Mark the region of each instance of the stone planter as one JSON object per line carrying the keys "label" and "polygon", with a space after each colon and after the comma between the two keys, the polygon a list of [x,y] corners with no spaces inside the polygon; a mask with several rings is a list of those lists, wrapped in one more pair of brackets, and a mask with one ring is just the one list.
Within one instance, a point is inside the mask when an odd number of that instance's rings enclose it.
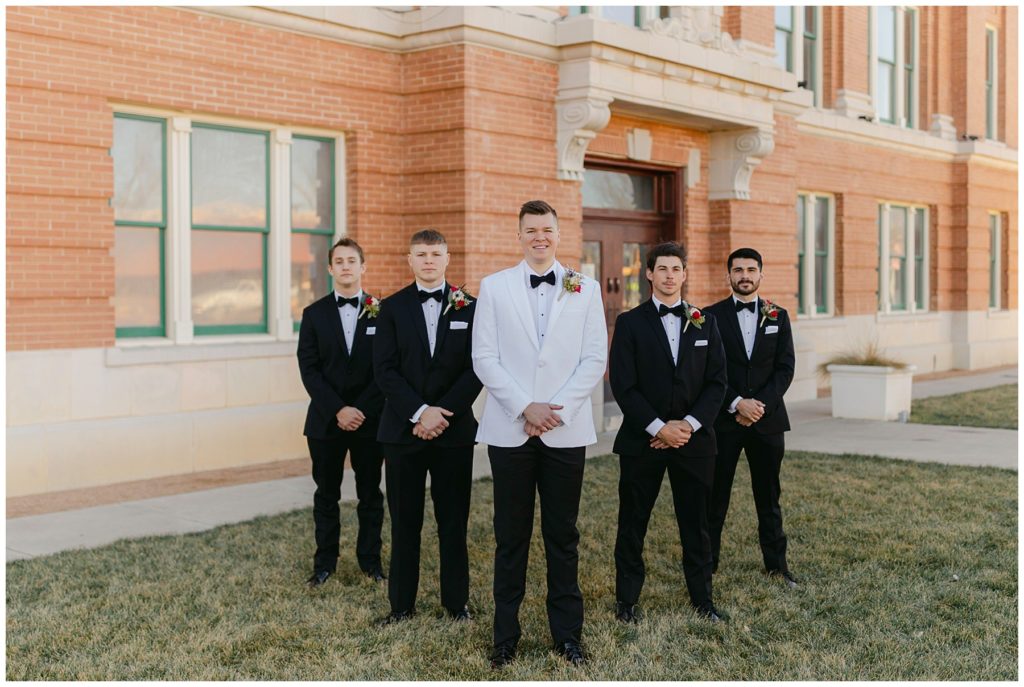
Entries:
{"label": "stone planter", "polygon": [[884,366],[839,365],[833,364],[826,367],[831,377],[832,389],[832,416],[839,418],[866,419],[890,421],[898,420],[902,411],[909,417],[911,405],[912,376],[916,366],[910,365],[903,369]]}

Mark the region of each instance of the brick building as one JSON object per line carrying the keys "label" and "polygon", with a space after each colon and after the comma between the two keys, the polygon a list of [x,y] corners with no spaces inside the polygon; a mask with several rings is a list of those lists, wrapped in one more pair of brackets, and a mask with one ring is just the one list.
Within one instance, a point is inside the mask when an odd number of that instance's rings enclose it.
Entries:
{"label": "brick building", "polygon": [[836,350],[873,339],[922,371],[988,367],[1017,360],[1017,7],[646,7],[201,8],[8,7],[7,12],[7,480],[9,497],[297,457],[306,454],[301,430],[306,398],[293,353],[301,307],[328,290],[325,253],[334,236],[352,235],[368,250],[368,290],[384,296],[407,282],[406,240],[415,229],[434,225],[448,236],[453,257],[449,276],[475,290],[482,276],[517,261],[516,210],[526,199],[545,198],[560,211],[563,259],[602,280],[609,320],[647,296],[641,268],[645,245],[663,238],[684,239],[691,254],[686,299],[702,305],[725,296],[724,260],[732,248],[752,244],[766,259],[764,294],[795,313],[799,368],[791,398],[814,396],[816,363]]}

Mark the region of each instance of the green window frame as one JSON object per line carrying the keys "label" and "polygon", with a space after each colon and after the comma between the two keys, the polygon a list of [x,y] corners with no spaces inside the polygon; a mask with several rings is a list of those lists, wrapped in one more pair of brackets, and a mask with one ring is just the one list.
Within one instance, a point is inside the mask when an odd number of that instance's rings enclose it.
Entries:
{"label": "green window frame", "polygon": [[[820,314],[826,313],[828,309],[829,294],[828,283],[828,267],[831,221],[831,199],[827,196],[815,196],[815,217],[811,218],[815,238],[814,243],[815,269],[814,277],[815,301],[815,311]],[[824,207],[825,229],[825,239],[824,246],[819,246],[817,240],[818,233],[817,228],[818,215],[820,207]],[[820,299],[818,298],[817,287],[819,280],[822,285]],[[819,265],[819,258],[824,258],[824,268]]]}
{"label": "green window frame", "polygon": [[[777,63],[787,71],[791,72],[793,68],[792,63],[793,38],[794,22],[794,11],[793,6],[775,6],[775,37],[776,59]],[[788,25],[779,23],[780,12],[788,12],[789,16],[788,21]],[[780,41],[782,41],[784,48],[784,55],[779,54]]]}
{"label": "green window frame", "polygon": [[986,28],[986,78],[985,82],[986,124],[986,139],[996,139],[995,86],[996,54],[996,34],[994,29]]}
{"label": "green window frame", "polygon": [[989,308],[995,309],[1000,307],[999,297],[1000,293],[1000,242],[1001,218],[999,214],[991,213],[989,217],[990,250],[989,267],[989,289],[990,293],[989,302]]}
{"label": "green window frame", "polygon": [[[830,254],[834,234],[833,197],[822,193],[808,192],[798,193],[797,207],[798,278],[799,282],[798,293],[799,313],[804,314],[828,314],[830,310],[830,281],[831,273]],[[823,242],[819,243],[818,220],[824,221]],[[810,289],[805,288],[805,275],[809,275]]]}
{"label": "green window frame", "polygon": [[798,312],[802,314],[807,314],[806,299],[806,295],[804,287],[805,261],[806,209],[807,205],[806,199],[808,198],[803,194],[799,194],[797,198],[797,206],[796,211],[797,217],[798,289],[797,295],[798,305]]}
{"label": "green window frame", "polygon": [[875,9],[876,15],[876,32],[880,31],[883,9],[887,8],[891,14],[891,22],[892,44],[891,49],[892,61],[883,57],[881,51],[877,49],[881,47],[881,40],[876,36],[876,58],[877,62],[876,73],[876,97],[881,85],[881,74],[886,70],[889,74],[888,113],[879,111],[880,122],[895,123],[897,115],[896,110],[896,77],[898,79],[896,57],[896,31],[897,27],[896,16],[896,6],[881,6]]}
{"label": "green window frame", "polygon": [[[924,206],[880,201],[878,208],[878,312],[928,312],[931,283],[927,273],[929,267],[928,252],[931,240],[929,236],[929,210]],[[893,218],[896,214],[902,216],[904,229],[901,255],[893,254]],[[898,284],[894,280],[894,273],[897,269],[900,276]],[[901,296],[901,300],[894,300],[894,291]],[[913,265],[913,276],[907,269]],[[888,300],[888,310],[884,309]]]}
{"label": "green window frame", "polygon": [[905,85],[904,90],[905,128],[917,128],[915,124],[916,114],[914,108],[917,92],[916,75],[916,67],[914,59],[918,31],[917,22],[917,10],[906,8],[904,18],[904,71]]}
{"label": "green window frame", "polygon": [[[295,134],[292,140],[309,140],[330,144],[330,175],[329,180],[331,192],[331,209],[329,225],[329,229],[320,229],[298,228],[290,225],[291,234],[304,234],[325,236],[329,244],[333,243],[334,231],[337,208],[337,199],[335,191],[336,175],[335,142],[333,138],[309,135],[301,135]],[[293,331],[299,331],[301,324],[301,319],[293,319]],[[291,207],[292,196],[294,189],[294,183],[289,187],[289,207]],[[329,288],[333,290],[333,282],[329,279]],[[291,212],[289,212],[289,225],[292,221]],[[289,289],[292,284],[289,280]]]}
{"label": "green window frame", "polygon": [[[805,14],[803,36],[803,79],[806,84],[805,88],[814,94],[814,106],[820,106],[820,99],[816,87],[817,74],[816,68],[817,41],[821,15],[819,6],[808,6],[804,8]],[[808,22],[809,18],[813,22]]]}
{"label": "green window frame", "polygon": [[925,310],[927,305],[926,301],[927,295],[925,287],[926,283],[926,268],[925,255],[928,243],[927,237],[928,231],[926,220],[926,214],[924,208],[915,208],[913,212],[914,222],[913,226],[915,271],[914,295],[916,308],[920,311]]}
{"label": "green window frame", "polygon": [[[189,190],[189,222],[192,231],[240,232],[261,234],[262,254],[262,287],[263,297],[261,321],[257,324],[205,325],[194,325],[193,329],[195,336],[255,333],[266,333],[268,328],[268,238],[270,231],[270,200],[271,196],[270,179],[270,132],[265,130],[196,122],[192,122],[193,131],[200,129],[227,131],[258,135],[264,138],[265,159],[264,180],[265,187],[264,202],[264,224],[260,226],[226,226],[194,223],[192,209],[195,182],[194,171],[194,155],[190,155],[190,172],[191,186]],[[190,137],[190,145],[194,153],[195,145],[195,136]]]}
{"label": "green window frame", "polygon": [[[159,234],[159,325],[147,327],[115,327],[115,338],[156,337],[166,337],[166,264],[165,249],[168,211],[167,210],[167,120],[163,118],[125,113],[115,111],[114,119],[134,120],[158,123],[161,125],[161,222],[132,221],[115,219],[114,227],[154,228]],[[110,152],[113,159],[112,148]]]}

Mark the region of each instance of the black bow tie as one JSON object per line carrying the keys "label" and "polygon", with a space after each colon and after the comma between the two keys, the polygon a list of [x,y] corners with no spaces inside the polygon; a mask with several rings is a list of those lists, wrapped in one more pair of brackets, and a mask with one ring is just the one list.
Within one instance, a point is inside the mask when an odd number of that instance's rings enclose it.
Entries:
{"label": "black bow tie", "polygon": [[423,303],[432,298],[436,300],[440,304],[443,300],[442,289],[438,289],[433,291],[429,291],[418,290],[419,301]]}
{"label": "black bow tie", "polygon": [[346,305],[350,305],[353,307],[358,309],[359,304],[359,300],[358,295],[350,298],[346,298],[339,296],[336,297],[337,302],[337,306],[340,308]]}
{"label": "black bow tie", "polygon": [[658,310],[659,316],[664,317],[665,315],[672,314],[681,318],[684,314],[684,305],[681,303],[673,307],[668,307],[663,304],[659,304]]}
{"label": "black bow tie", "polygon": [[555,285],[555,273],[552,271],[543,276],[530,275],[531,288],[537,288],[542,283],[547,283],[550,285]]}
{"label": "black bow tie", "polygon": [[745,309],[753,313],[755,312],[755,301],[745,303],[740,301],[735,301],[735,309],[737,313]]}

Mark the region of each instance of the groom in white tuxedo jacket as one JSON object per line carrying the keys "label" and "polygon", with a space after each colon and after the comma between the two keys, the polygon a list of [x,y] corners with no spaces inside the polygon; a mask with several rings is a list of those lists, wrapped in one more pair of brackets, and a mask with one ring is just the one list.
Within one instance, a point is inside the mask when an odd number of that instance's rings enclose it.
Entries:
{"label": "groom in white tuxedo jacket", "polygon": [[579,533],[576,527],[584,468],[585,446],[596,442],[590,395],[603,376],[607,359],[607,333],[599,283],[561,265],[554,257],[559,239],[556,211],[543,201],[529,201],[520,210],[518,236],[525,258],[516,266],[488,276],[481,283],[472,338],[473,368],[488,393],[476,440],[487,444],[493,475],[496,543],[494,587],[495,606],[493,668],[500,668],[514,660],[520,633],[518,610],[524,596],[528,554],[533,525],[535,496],[539,492],[548,581],[547,612],[556,651],[575,666],[588,660],[581,645],[583,602],[577,578]]}

